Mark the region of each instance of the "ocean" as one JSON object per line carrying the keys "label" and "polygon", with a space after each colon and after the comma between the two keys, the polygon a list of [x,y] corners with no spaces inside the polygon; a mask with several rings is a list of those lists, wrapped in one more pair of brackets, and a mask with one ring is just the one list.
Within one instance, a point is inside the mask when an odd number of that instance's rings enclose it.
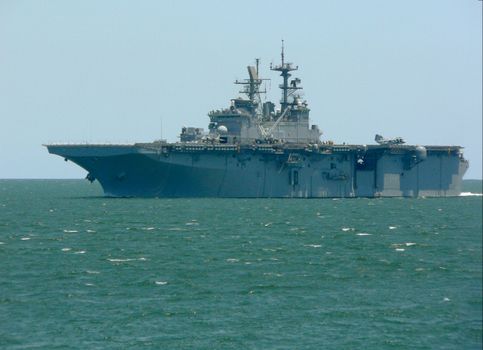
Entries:
{"label": "ocean", "polygon": [[465,195],[456,198],[310,199],[126,199],[103,198],[101,188],[84,180],[0,180],[0,349],[482,349],[482,181],[465,181]]}

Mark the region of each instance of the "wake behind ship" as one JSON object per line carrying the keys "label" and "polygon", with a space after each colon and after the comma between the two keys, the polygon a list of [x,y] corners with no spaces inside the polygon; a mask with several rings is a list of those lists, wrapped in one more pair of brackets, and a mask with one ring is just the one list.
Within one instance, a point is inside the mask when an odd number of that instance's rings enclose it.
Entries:
{"label": "wake behind ship", "polygon": [[258,60],[256,66],[248,66],[249,79],[234,82],[241,85],[244,98],[233,98],[228,108],[211,111],[208,115],[210,120],[207,133],[202,128],[183,127],[179,142],[168,143],[161,140],[148,143],[136,143],[128,145],[94,144],[46,144],[49,151],[77,164],[86,170],[88,181],[99,181],[106,196],[137,197],[320,197],[381,197],[456,196],[461,193],[462,178],[468,167],[460,146],[430,146],[406,145],[402,138],[386,139],[377,134],[374,145],[335,144],[328,141],[320,141],[321,133],[317,125],[309,125],[309,106],[300,94],[300,78],[291,79],[291,72],[299,68],[285,61],[283,45],[280,65],[269,67],[283,78],[281,86],[282,96],[279,106],[271,102],[262,102],[261,95],[266,92],[261,87],[264,80],[259,77]]}

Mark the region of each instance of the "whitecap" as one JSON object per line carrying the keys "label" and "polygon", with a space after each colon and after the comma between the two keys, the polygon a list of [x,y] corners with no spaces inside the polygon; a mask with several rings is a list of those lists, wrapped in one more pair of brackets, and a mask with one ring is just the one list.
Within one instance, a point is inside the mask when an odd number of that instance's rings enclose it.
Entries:
{"label": "whitecap", "polygon": [[450,301],[450,299],[446,297],[442,300],[446,302]]}
{"label": "whitecap", "polygon": [[86,270],[86,273],[91,274],[100,274],[100,272],[98,271],[90,270]]}
{"label": "whitecap", "polygon": [[272,225],[272,223],[270,222],[263,225],[266,227],[268,227]]}
{"label": "whitecap", "polygon": [[408,242],[404,244],[409,247],[409,246],[413,246],[417,244],[412,242]]}
{"label": "whitecap", "polygon": [[360,236],[369,236],[373,234],[365,233],[358,233],[355,235]]}
{"label": "whitecap", "polygon": [[79,231],[75,230],[63,230],[63,232],[68,233],[76,233]]}
{"label": "whitecap", "polygon": [[106,260],[109,260],[111,262],[121,262],[134,261],[138,260],[136,261],[146,261],[147,259],[143,257],[139,257],[141,258],[134,259],[130,258],[124,259],[116,259],[110,258]]}
{"label": "whitecap", "polygon": [[77,251],[73,253],[75,254],[84,254],[87,252],[84,250],[80,250],[82,251]]}
{"label": "whitecap", "polygon": [[310,244],[308,245],[304,245],[307,247],[319,248],[322,246],[318,244]]}
{"label": "whitecap", "polygon": [[94,286],[94,284],[90,283],[85,283],[86,286]]}
{"label": "whitecap", "polygon": [[155,284],[158,285],[165,285],[169,283],[166,281],[155,281]]}
{"label": "whitecap", "polygon": [[401,252],[406,250],[403,248],[396,248],[395,251]]}
{"label": "whitecap", "polygon": [[65,252],[68,251],[70,251],[72,249],[67,247],[65,248],[60,249]]}
{"label": "whitecap", "polygon": [[394,226],[389,226],[389,229],[392,230],[396,229],[398,227]]}
{"label": "whitecap", "polygon": [[128,258],[126,259],[112,258],[108,258],[107,260],[111,262],[126,262],[135,260],[136,259],[132,259]]}
{"label": "whitecap", "polygon": [[352,228],[345,227],[341,228],[341,230],[345,232],[352,230],[350,229]]}
{"label": "whitecap", "polygon": [[4,242],[0,242],[0,245],[4,245],[5,243]]}
{"label": "whitecap", "polygon": [[269,273],[263,273],[263,275],[267,276],[271,276],[282,277],[283,275],[283,274],[271,272],[267,272]]}
{"label": "whitecap", "polygon": [[462,196],[483,196],[483,193],[479,193],[467,192],[463,192],[459,195]]}
{"label": "whitecap", "polygon": [[155,227],[145,227],[147,228],[143,228],[143,230],[150,231],[155,229]]}
{"label": "whitecap", "polygon": [[91,233],[95,233],[96,231],[95,230],[87,229],[86,232]]}
{"label": "whitecap", "polygon": [[26,241],[26,240],[30,240],[32,238],[28,237],[22,237],[21,240]]}
{"label": "whitecap", "polygon": [[225,260],[227,261],[225,262],[229,262],[231,263],[235,262],[239,262],[239,259],[233,258],[229,258]]}

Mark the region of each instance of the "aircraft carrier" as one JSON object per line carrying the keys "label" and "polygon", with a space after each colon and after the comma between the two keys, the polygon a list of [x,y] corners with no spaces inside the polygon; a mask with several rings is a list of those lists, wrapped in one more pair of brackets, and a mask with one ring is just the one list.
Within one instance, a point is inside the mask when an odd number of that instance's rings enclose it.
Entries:
{"label": "aircraft carrier", "polygon": [[88,181],[99,181],[106,196],[123,197],[248,197],[256,198],[271,197],[308,198],[333,197],[434,197],[457,196],[461,193],[462,178],[468,167],[468,162],[463,156],[462,147],[453,145],[407,145],[402,138],[387,139],[377,134],[373,145],[336,144],[329,141],[321,141],[322,134],[317,125],[310,125],[308,104],[301,96],[301,79],[291,79],[292,73],[299,67],[285,61],[283,45],[280,64],[269,67],[283,78],[280,87],[282,94],[280,105],[262,100],[264,79],[259,77],[259,61],[253,66],[248,66],[248,79],[236,81],[244,97],[233,98],[229,107],[209,112],[208,131],[195,127],[182,127],[179,142],[171,143],[160,140],[148,143],[120,144],[45,144],[50,153],[58,155],[86,169]]}

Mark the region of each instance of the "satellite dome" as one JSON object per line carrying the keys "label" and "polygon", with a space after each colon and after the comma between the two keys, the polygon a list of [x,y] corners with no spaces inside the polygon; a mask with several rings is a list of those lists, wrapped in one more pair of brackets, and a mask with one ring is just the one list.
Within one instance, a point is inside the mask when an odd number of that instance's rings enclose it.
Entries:
{"label": "satellite dome", "polygon": [[416,146],[415,151],[416,155],[419,160],[425,160],[427,157],[427,151],[426,147],[417,145],[419,146]]}
{"label": "satellite dome", "polygon": [[227,127],[223,125],[219,125],[221,126],[218,126],[217,131],[221,134],[226,134],[228,131]]}

